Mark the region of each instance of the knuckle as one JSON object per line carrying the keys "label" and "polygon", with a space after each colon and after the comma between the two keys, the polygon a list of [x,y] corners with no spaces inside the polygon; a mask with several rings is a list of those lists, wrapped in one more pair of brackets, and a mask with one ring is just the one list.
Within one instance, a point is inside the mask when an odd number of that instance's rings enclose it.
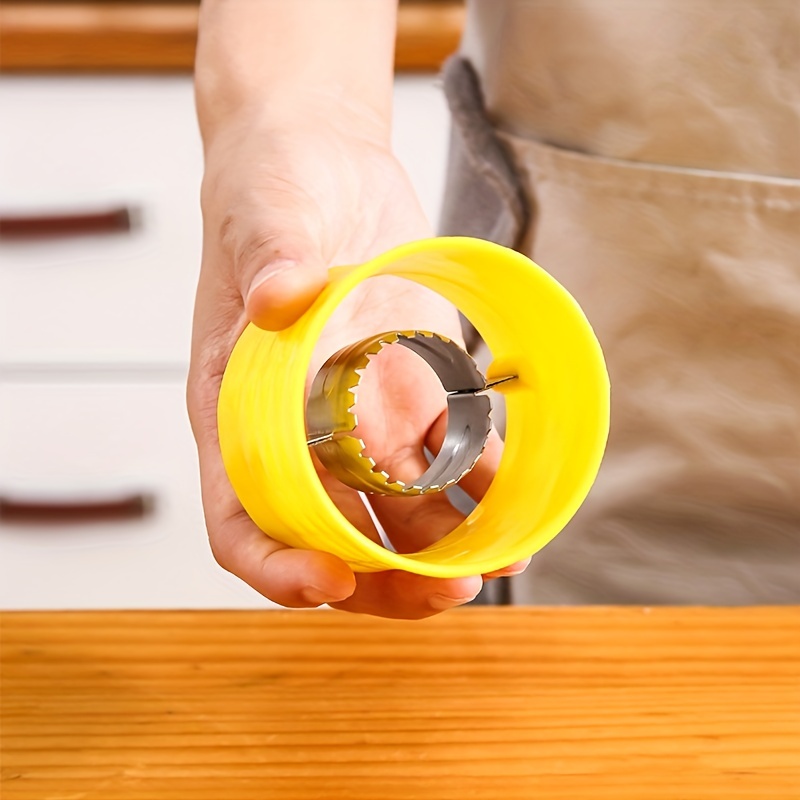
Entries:
{"label": "knuckle", "polygon": [[218,565],[229,572],[235,573],[235,566],[236,562],[235,553],[235,549],[232,544],[230,537],[226,536],[226,524],[222,523],[216,530],[212,530],[209,526],[209,545],[213,556]]}
{"label": "knuckle", "polygon": [[260,231],[252,234],[245,239],[234,253],[234,261],[243,279],[247,280],[270,261],[280,256],[280,248],[276,234],[265,231]]}

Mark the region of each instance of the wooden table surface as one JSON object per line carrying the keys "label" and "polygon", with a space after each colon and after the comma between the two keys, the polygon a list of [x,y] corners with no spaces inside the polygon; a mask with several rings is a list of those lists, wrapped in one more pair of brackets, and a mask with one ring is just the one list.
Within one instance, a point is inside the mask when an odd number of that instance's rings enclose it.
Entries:
{"label": "wooden table surface", "polygon": [[800,798],[800,608],[690,609],[565,609],[467,608],[419,623],[390,622],[332,612],[155,612],[7,613],[2,616],[2,800],[172,800],[263,800],[271,798],[336,800],[594,798],[669,798]]}

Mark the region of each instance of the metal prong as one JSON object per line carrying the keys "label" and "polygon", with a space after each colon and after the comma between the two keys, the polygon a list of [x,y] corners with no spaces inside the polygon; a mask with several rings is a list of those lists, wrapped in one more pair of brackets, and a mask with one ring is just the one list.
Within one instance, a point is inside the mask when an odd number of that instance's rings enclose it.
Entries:
{"label": "metal prong", "polygon": [[486,383],[483,389],[478,392],[479,393],[490,390],[499,385],[518,379],[518,375],[512,375],[493,380]]}
{"label": "metal prong", "polygon": [[307,446],[312,447],[321,444],[325,442],[330,441],[334,438],[334,433],[333,432],[317,436],[307,440]]}
{"label": "metal prong", "polygon": [[488,382],[481,388],[475,389],[465,389],[448,392],[448,395],[479,395],[501,384],[509,382],[518,379],[518,375],[511,375]]}

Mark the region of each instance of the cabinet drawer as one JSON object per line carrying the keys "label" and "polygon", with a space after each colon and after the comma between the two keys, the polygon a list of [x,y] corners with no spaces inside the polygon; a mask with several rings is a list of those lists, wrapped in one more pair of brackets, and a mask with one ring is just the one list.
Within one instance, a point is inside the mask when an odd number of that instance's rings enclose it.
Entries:
{"label": "cabinet drawer", "polygon": [[[0,101],[7,122],[0,129],[0,215],[12,221],[0,237],[0,363],[187,363],[194,289],[200,263],[201,231],[199,189],[202,173],[202,153],[194,112],[191,77],[172,78],[3,78],[0,82]],[[122,223],[125,211],[131,228]]]}
{"label": "cabinet drawer", "polygon": [[29,382],[0,383],[0,608],[266,607],[269,602],[215,564],[207,542],[200,499],[195,450],[185,412],[183,384],[177,381],[142,383]]}

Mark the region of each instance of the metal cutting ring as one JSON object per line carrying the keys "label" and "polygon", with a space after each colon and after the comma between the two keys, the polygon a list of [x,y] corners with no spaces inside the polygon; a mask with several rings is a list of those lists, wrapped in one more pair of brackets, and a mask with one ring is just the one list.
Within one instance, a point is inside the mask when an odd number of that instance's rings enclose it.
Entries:
{"label": "metal cutting ring", "polygon": [[[464,350],[447,337],[426,331],[412,330],[387,332],[360,341],[341,350],[326,361],[312,383],[306,409],[307,441],[326,468],[342,482],[357,490],[370,493],[413,496],[441,491],[455,484],[473,468],[484,449],[491,427],[491,401],[482,393],[489,387],[474,361]],[[435,372],[447,394],[448,421],[443,445],[429,467],[419,478],[409,483],[393,478],[365,453],[365,442],[352,434],[358,423],[355,407],[362,373],[367,367],[370,359],[384,348],[395,344],[403,346],[419,355]]]}

